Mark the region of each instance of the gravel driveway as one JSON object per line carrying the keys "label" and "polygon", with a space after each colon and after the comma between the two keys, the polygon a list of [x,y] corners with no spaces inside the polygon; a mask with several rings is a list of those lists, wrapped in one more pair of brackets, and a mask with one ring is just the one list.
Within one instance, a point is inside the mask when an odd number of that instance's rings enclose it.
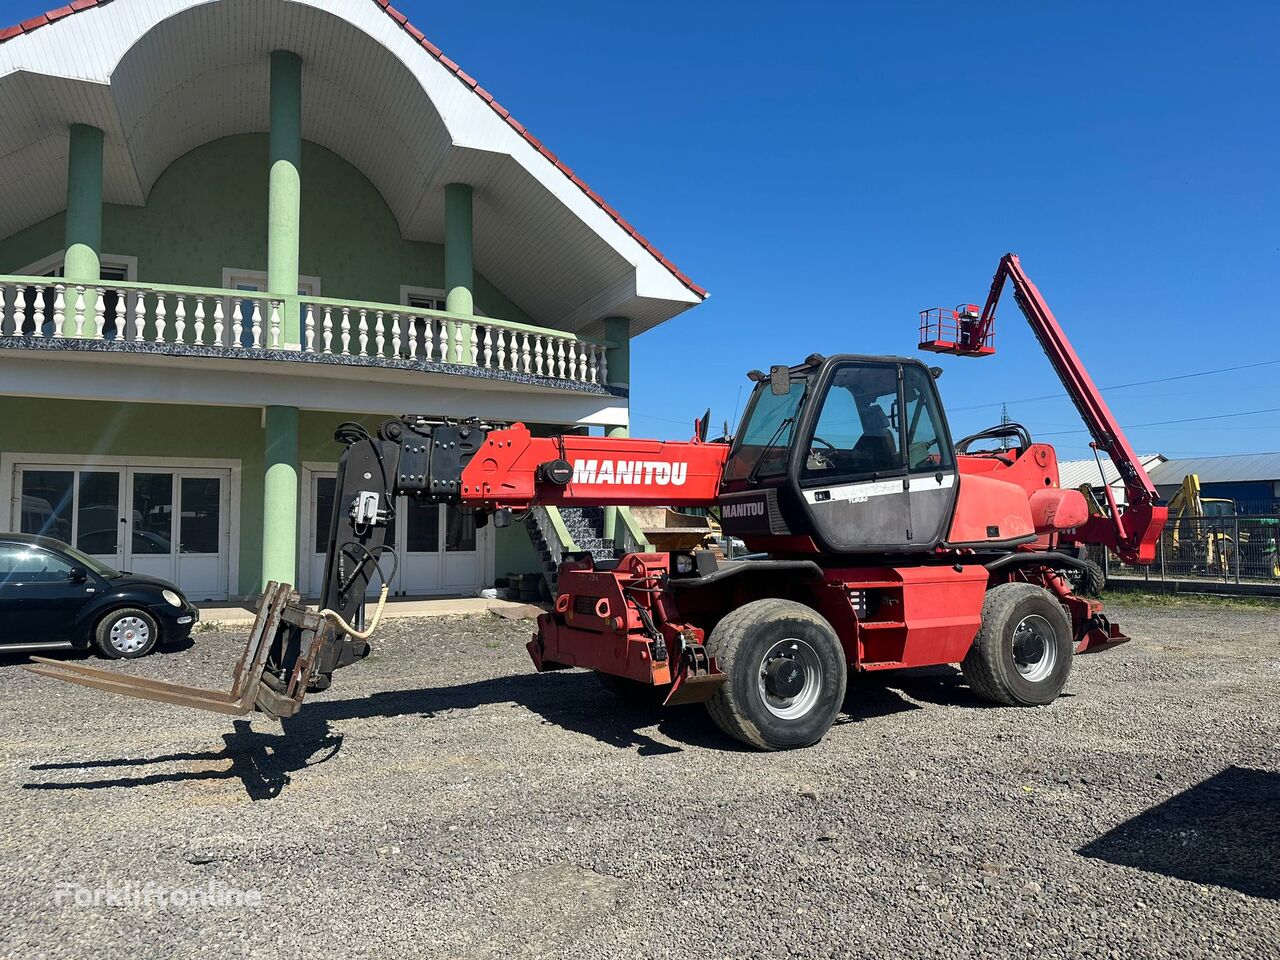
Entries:
{"label": "gravel driveway", "polygon": [[[1047,709],[996,709],[977,703],[952,669],[917,671],[852,683],[845,716],[818,747],[785,754],[750,753],[716,732],[697,705],[662,713],[621,709],[588,673],[533,674],[523,647],[531,624],[490,617],[388,622],[369,660],[345,670],[293,720],[244,722],[77,689],[20,672],[16,656],[0,660],[0,789],[5,807],[0,845],[0,956],[9,957],[501,957],[1124,957],[1276,958],[1280,942],[1280,611],[1199,606],[1113,608],[1136,642],[1077,662],[1066,696]],[[189,683],[223,686],[245,631],[202,632],[191,647],[117,668]]]}

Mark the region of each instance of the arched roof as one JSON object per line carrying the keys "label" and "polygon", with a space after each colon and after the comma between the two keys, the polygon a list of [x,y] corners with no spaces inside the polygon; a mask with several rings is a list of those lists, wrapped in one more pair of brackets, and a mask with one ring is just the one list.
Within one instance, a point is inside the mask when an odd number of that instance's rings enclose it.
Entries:
{"label": "arched roof", "polygon": [[105,129],[104,197],[107,202],[141,205],[154,182],[173,160],[202,143],[227,135],[268,130],[269,53],[289,48],[303,60],[303,136],[340,154],[360,169],[384,196],[408,239],[439,241],[443,234],[443,184],[457,180],[475,186],[475,266],[540,321],[587,331],[607,313],[632,316],[637,332],[671,317],[706,295],[521,125],[489,94],[383,0],[81,0],[0,33],[0,226],[3,237],[63,209],[68,125],[81,121]]}

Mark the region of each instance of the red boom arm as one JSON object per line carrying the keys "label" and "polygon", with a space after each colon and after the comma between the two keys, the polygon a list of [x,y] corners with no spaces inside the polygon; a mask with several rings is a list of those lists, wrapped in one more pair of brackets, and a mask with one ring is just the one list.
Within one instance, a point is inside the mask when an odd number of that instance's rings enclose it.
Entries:
{"label": "red boom arm", "polygon": [[976,345],[984,344],[994,321],[996,307],[1007,278],[1013,282],[1014,297],[1093,438],[1092,447],[1105,451],[1116,466],[1126,490],[1127,507],[1119,511],[1109,486],[1105,487],[1111,515],[1091,518],[1076,530],[1073,539],[1078,542],[1099,543],[1111,549],[1125,562],[1147,564],[1155,560],[1156,545],[1167,518],[1167,508],[1157,505],[1158,493],[1141,462],[1038,289],[1023,270],[1017,255],[1009,252],[1000,261],[980,318],[963,331],[965,352],[976,352]]}

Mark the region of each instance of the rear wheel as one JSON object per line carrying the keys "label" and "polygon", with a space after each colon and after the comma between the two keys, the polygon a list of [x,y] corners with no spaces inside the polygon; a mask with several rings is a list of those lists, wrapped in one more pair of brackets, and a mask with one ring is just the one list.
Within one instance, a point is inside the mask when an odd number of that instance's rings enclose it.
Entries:
{"label": "rear wheel", "polygon": [[160,637],[160,631],[154,618],[144,610],[133,608],[123,608],[110,612],[99,621],[95,633],[95,643],[104,656],[114,659],[122,658],[131,659],[146,655],[154,648]]}
{"label": "rear wheel", "polygon": [[987,701],[1010,706],[1032,706],[1050,703],[1061,694],[1070,672],[1075,649],[1069,617],[1059,602],[1045,588],[1025,583],[999,584],[987,592],[983,607],[981,627],[962,665],[964,676],[975,693]]}
{"label": "rear wheel", "polygon": [[822,738],[835,720],[844,699],[847,681],[847,668],[843,650],[831,625],[812,609],[793,601],[766,599],[749,603],[731,612],[716,626],[706,641],[707,652],[715,658],[728,679],[706,703],[713,721],[727,734],[758,749],[775,750],[809,746]]}

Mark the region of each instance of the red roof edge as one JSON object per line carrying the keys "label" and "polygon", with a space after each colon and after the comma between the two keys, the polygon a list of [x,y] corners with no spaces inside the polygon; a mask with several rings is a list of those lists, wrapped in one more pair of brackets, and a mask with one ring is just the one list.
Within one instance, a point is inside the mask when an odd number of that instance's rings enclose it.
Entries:
{"label": "red roof edge", "polygon": [[[590,199],[685,286],[701,299],[707,299],[708,291],[692,281],[564,163],[539,141],[486,90],[449,58],[387,0],[372,0],[376,5],[405,31],[425,50],[470,89],[516,132],[558,169]],[[72,0],[67,4],[8,28],[0,28],[0,44],[84,10],[111,2],[111,0]]]}

